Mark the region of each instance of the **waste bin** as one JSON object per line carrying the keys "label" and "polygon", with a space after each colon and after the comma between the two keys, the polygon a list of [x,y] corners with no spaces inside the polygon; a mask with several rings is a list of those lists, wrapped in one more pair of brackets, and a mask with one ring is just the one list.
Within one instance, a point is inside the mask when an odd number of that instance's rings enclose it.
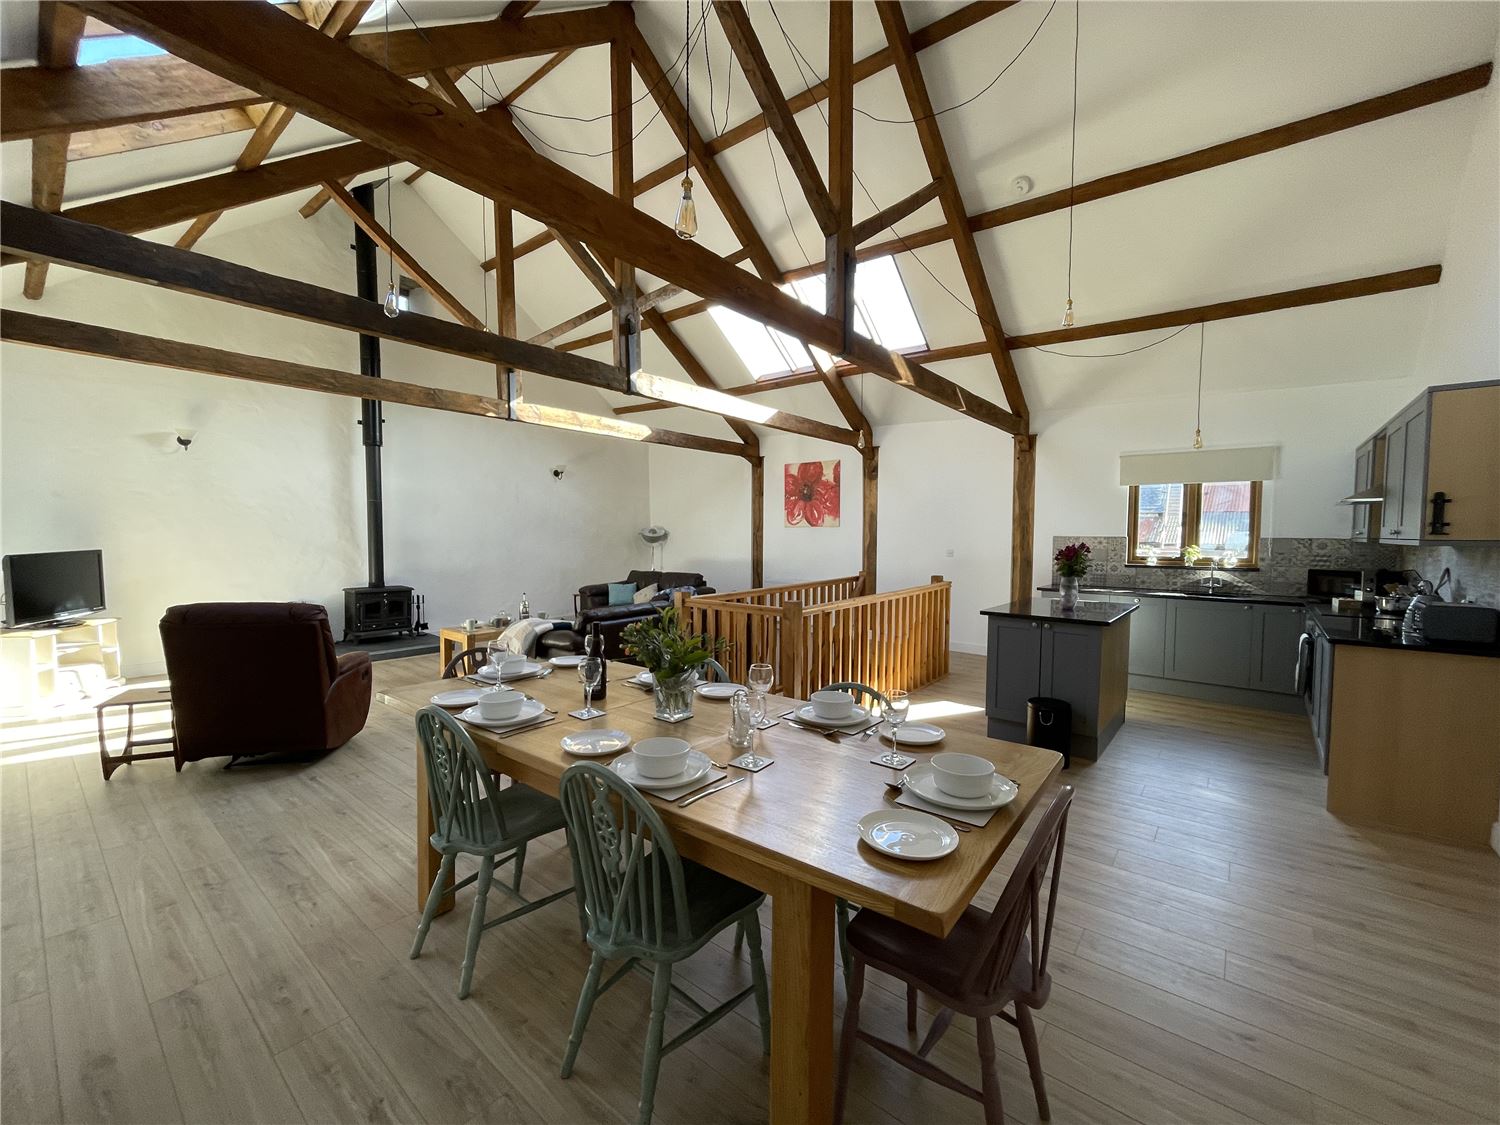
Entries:
{"label": "waste bin", "polygon": [[1033,697],[1027,700],[1026,736],[1028,745],[1050,749],[1064,755],[1064,769],[1071,765],[1071,705],[1066,701],[1049,697]]}

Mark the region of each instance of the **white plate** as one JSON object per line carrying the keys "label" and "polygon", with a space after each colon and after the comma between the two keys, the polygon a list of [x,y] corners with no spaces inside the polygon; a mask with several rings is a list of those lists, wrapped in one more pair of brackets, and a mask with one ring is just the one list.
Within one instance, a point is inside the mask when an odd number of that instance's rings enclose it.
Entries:
{"label": "white plate", "polygon": [[[542,671],[542,665],[532,661],[525,661],[516,672],[507,672],[502,679],[507,682],[531,677]],[[494,682],[497,675],[491,666],[485,665],[476,674],[477,678],[490,682]]]}
{"label": "white plate", "polygon": [[517,716],[511,719],[501,720],[487,720],[481,717],[477,705],[460,713],[457,717],[464,722],[490,730],[501,731],[533,721],[547,712],[543,704],[535,700],[525,700]]}
{"label": "white plate", "polygon": [[[904,723],[900,729],[900,745],[914,747],[932,745],[942,741],[945,736],[945,730],[933,724],[921,723]],[[880,737],[887,741],[892,741],[892,734],[889,728],[881,730]]]}
{"label": "white plate", "polygon": [[730,683],[715,683],[699,684],[694,692],[702,698],[717,700],[726,700],[732,698],[737,691],[744,690],[742,685]]}
{"label": "white plate", "polygon": [[654,675],[649,671],[642,671],[627,681],[639,686],[646,687],[650,687],[654,686]]}
{"label": "white plate", "polygon": [[915,810],[893,808],[878,810],[867,814],[859,820],[860,838],[877,851],[901,859],[923,861],[938,859],[951,853],[957,848],[959,840],[958,832],[954,827],[934,815]]}
{"label": "white plate", "polygon": [[712,767],[712,761],[699,751],[689,750],[688,767],[678,774],[667,778],[647,778],[639,773],[637,759],[633,751],[627,753],[611,762],[609,766],[623,778],[639,789],[648,790],[665,790],[688,784],[705,775]]}
{"label": "white plate", "polygon": [[560,741],[564,751],[572,755],[582,757],[600,757],[616,753],[627,748],[631,742],[631,736],[626,732],[612,729],[581,731],[567,735]]}
{"label": "white plate", "polygon": [[476,704],[483,689],[475,688],[461,689],[441,692],[431,697],[430,701],[433,705],[450,708],[459,707],[470,707]]}
{"label": "white plate", "polygon": [[910,768],[906,773],[907,788],[916,795],[934,804],[955,809],[983,811],[1001,807],[1011,802],[1018,793],[1018,788],[1008,779],[998,774],[992,779],[991,792],[987,797],[972,798],[956,797],[944,792],[936,785],[930,763],[923,762]]}
{"label": "white plate", "polygon": [[578,667],[585,659],[584,655],[563,655],[552,657],[549,662],[554,666],[563,668]]}
{"label": "white plate", "polygon": [[870,717],[869,710],[856,704],[849,716],[843,719],[835,720],[824,719],[815,713],[811,704],[806,704],[796,710],[794,717],[800,722],[829,729],[841,729],[860,726],[866,723]]}

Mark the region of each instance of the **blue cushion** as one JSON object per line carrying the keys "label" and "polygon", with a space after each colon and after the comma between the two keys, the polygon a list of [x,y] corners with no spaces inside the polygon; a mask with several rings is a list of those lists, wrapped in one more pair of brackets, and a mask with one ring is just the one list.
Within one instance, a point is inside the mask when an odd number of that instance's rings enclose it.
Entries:
{"label": "blue cushion", "polygon": [[608,606],[631,605],[637,586],[633,583],[609,583],[608,588]]}

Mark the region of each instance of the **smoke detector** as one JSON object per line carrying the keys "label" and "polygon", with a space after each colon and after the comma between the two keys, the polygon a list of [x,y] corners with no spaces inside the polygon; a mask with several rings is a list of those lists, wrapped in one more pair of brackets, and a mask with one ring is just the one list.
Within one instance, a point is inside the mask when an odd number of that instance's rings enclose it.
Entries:
{"label": "smoke detector", "polygon": [[1011,183],[1012,188],[1017,195],[1024,196],[1030,194],[1034,186],[1033,180],[1029,176],[1021,175],[1014,178]]}

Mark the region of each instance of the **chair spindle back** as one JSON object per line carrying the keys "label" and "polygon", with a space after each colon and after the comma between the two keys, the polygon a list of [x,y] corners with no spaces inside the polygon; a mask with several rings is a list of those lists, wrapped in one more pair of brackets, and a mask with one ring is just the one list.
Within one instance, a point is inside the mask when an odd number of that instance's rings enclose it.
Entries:
{"label": "chair spindle back", "polygon": [[497,800],[493,777],[469,734],[453,716],[438,707],[428,706],[417,713],[416,722],[428,784],[428,796],[436,835],[447,841],[477,843],[507,836],[503,813]]}

